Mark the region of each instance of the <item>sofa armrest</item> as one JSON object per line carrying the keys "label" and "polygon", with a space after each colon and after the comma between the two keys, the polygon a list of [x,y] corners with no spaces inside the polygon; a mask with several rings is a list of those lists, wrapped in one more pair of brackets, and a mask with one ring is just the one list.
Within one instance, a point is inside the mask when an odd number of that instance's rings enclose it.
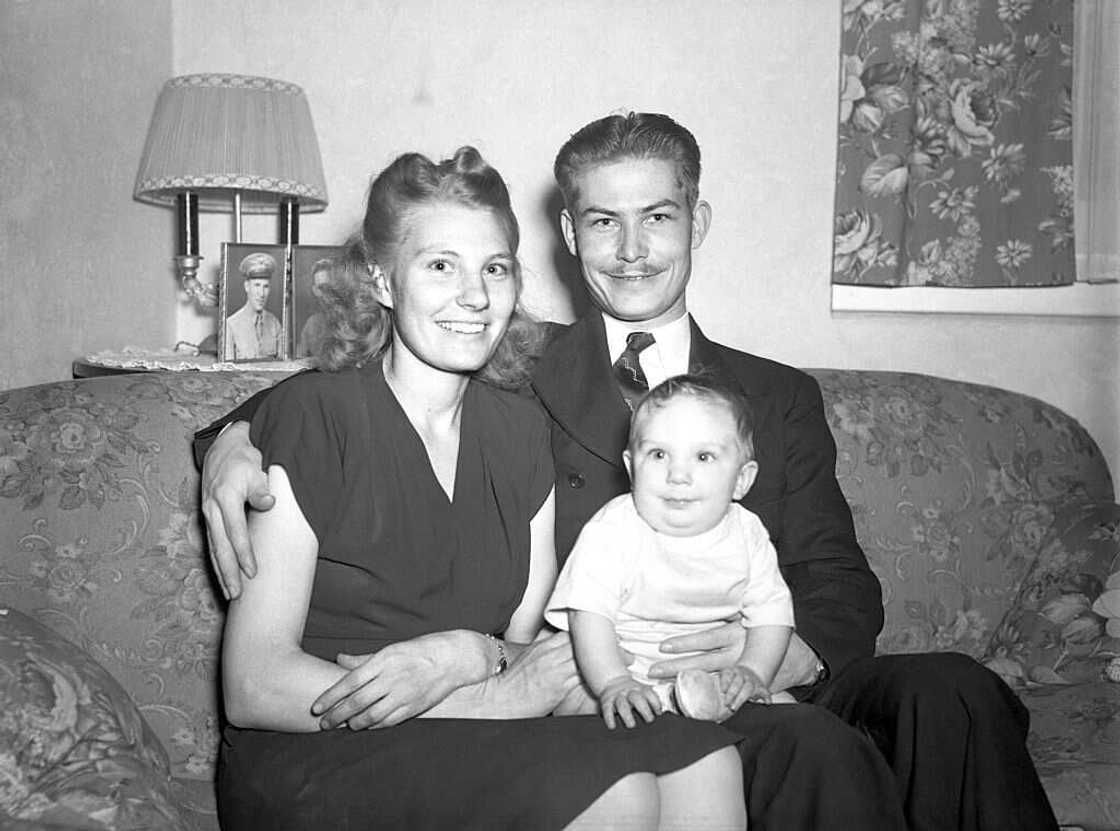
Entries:
{"label": "sofa armrest", "polygon": [[1088,502],[1066,509],[1056,519],[1035,560],[1021,584],[1014,601],[994,631],[985,658],[986,664],[1014,687],[1075,684],[1096,681],[1120,671],[1120,559],[1120,505],[1110,502]]}

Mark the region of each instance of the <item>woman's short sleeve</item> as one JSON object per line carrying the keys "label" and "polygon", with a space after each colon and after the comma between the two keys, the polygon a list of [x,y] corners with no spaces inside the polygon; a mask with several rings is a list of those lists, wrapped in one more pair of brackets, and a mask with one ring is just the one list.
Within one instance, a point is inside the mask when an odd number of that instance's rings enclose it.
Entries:
{"label": "woman's short sleeve", "polygon": [[534,516],[545,501],[555,484],[555,472],[551,446],[550,429],[548,419],[534,406],[534,418],[529,419],[529,436],[527,444],[527,450],[529,454],[530,498],[530,516]]}
{"label": "woman's short sleeve", "polygon": [[546,416],[534,400],[511,392],[495,389],[484,383],[477,383],[470,399],[476,403],[480,427],[484,435],[484,452],[495,477],[508,492],[504,497],[530,520],[539,511],[554,486],[555,475],[551,450],[550,427]]}
{"label": "woman's short sleeve", "polygon": [[278,384],[257,410],[251,423],[250,441],[260,450],[265,471],[273,464],[284,468],[301,511],[319,540],[324,540],[323,530],[329,526],[332,506],[337,502],[328,496],[339,493],[342,477],[342,461],[338,436],[339,427],[333,417],[339,410],[330,406],[326,377],[318,373],[305,373]]}

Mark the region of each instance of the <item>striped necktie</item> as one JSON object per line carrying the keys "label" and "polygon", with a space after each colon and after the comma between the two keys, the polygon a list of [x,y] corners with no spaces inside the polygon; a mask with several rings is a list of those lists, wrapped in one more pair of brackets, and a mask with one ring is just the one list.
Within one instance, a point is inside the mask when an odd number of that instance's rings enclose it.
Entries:
{"label": "striped necktie", "polygon": [[654,343],[654,336],[648,332],[636,331],[630,333],[627,337],[626,347],[613,365],[613,371],[623,399],[632,411],[639,400],[649,389],[647,380],[639,361],[639,353]]}

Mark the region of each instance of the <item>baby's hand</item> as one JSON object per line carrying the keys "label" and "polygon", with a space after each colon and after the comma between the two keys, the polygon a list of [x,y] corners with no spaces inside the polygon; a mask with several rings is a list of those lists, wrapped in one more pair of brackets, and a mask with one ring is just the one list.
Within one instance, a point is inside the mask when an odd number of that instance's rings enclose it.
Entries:
{"label": "baby's hand", "polygon": [[611,730],[616,727],[616,716],[629,728],[633,728],[637,723],[634,713],[635,709],[646,722],[652,722],[656,716],[662,712],[661,703],[653,688],[639,682],[628,674],[608,681],[599,692],[599,703],[605,723]]}
{"label": "baby's hand", "polygon": [[746,702],[765,704],[771,703],[771,696],[770,692],[759,676],[752,670],[744,666],[734,665],[719,671],[720,686],[725,705],[730,711],[734,712]]}

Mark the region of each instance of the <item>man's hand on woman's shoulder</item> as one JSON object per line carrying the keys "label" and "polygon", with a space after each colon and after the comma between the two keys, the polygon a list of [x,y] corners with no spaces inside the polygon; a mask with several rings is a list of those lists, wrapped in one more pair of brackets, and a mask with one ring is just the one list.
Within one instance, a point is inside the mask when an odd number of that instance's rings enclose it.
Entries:
{"label": "man's hand on woman's shoulder", "polygon": [[268,488],[267,474],[262,469],[262,456],[249,440],[249,423],[236,422],[229,425],[214,441],[205,458],[201,478],[201,509],[206,522],[211,563],[226,599],[236,598],[241,592],[241,573],[250,579],[256,574],[256,561],[249,538],[245,505],[264,512],[272,508],[275,500]]}

